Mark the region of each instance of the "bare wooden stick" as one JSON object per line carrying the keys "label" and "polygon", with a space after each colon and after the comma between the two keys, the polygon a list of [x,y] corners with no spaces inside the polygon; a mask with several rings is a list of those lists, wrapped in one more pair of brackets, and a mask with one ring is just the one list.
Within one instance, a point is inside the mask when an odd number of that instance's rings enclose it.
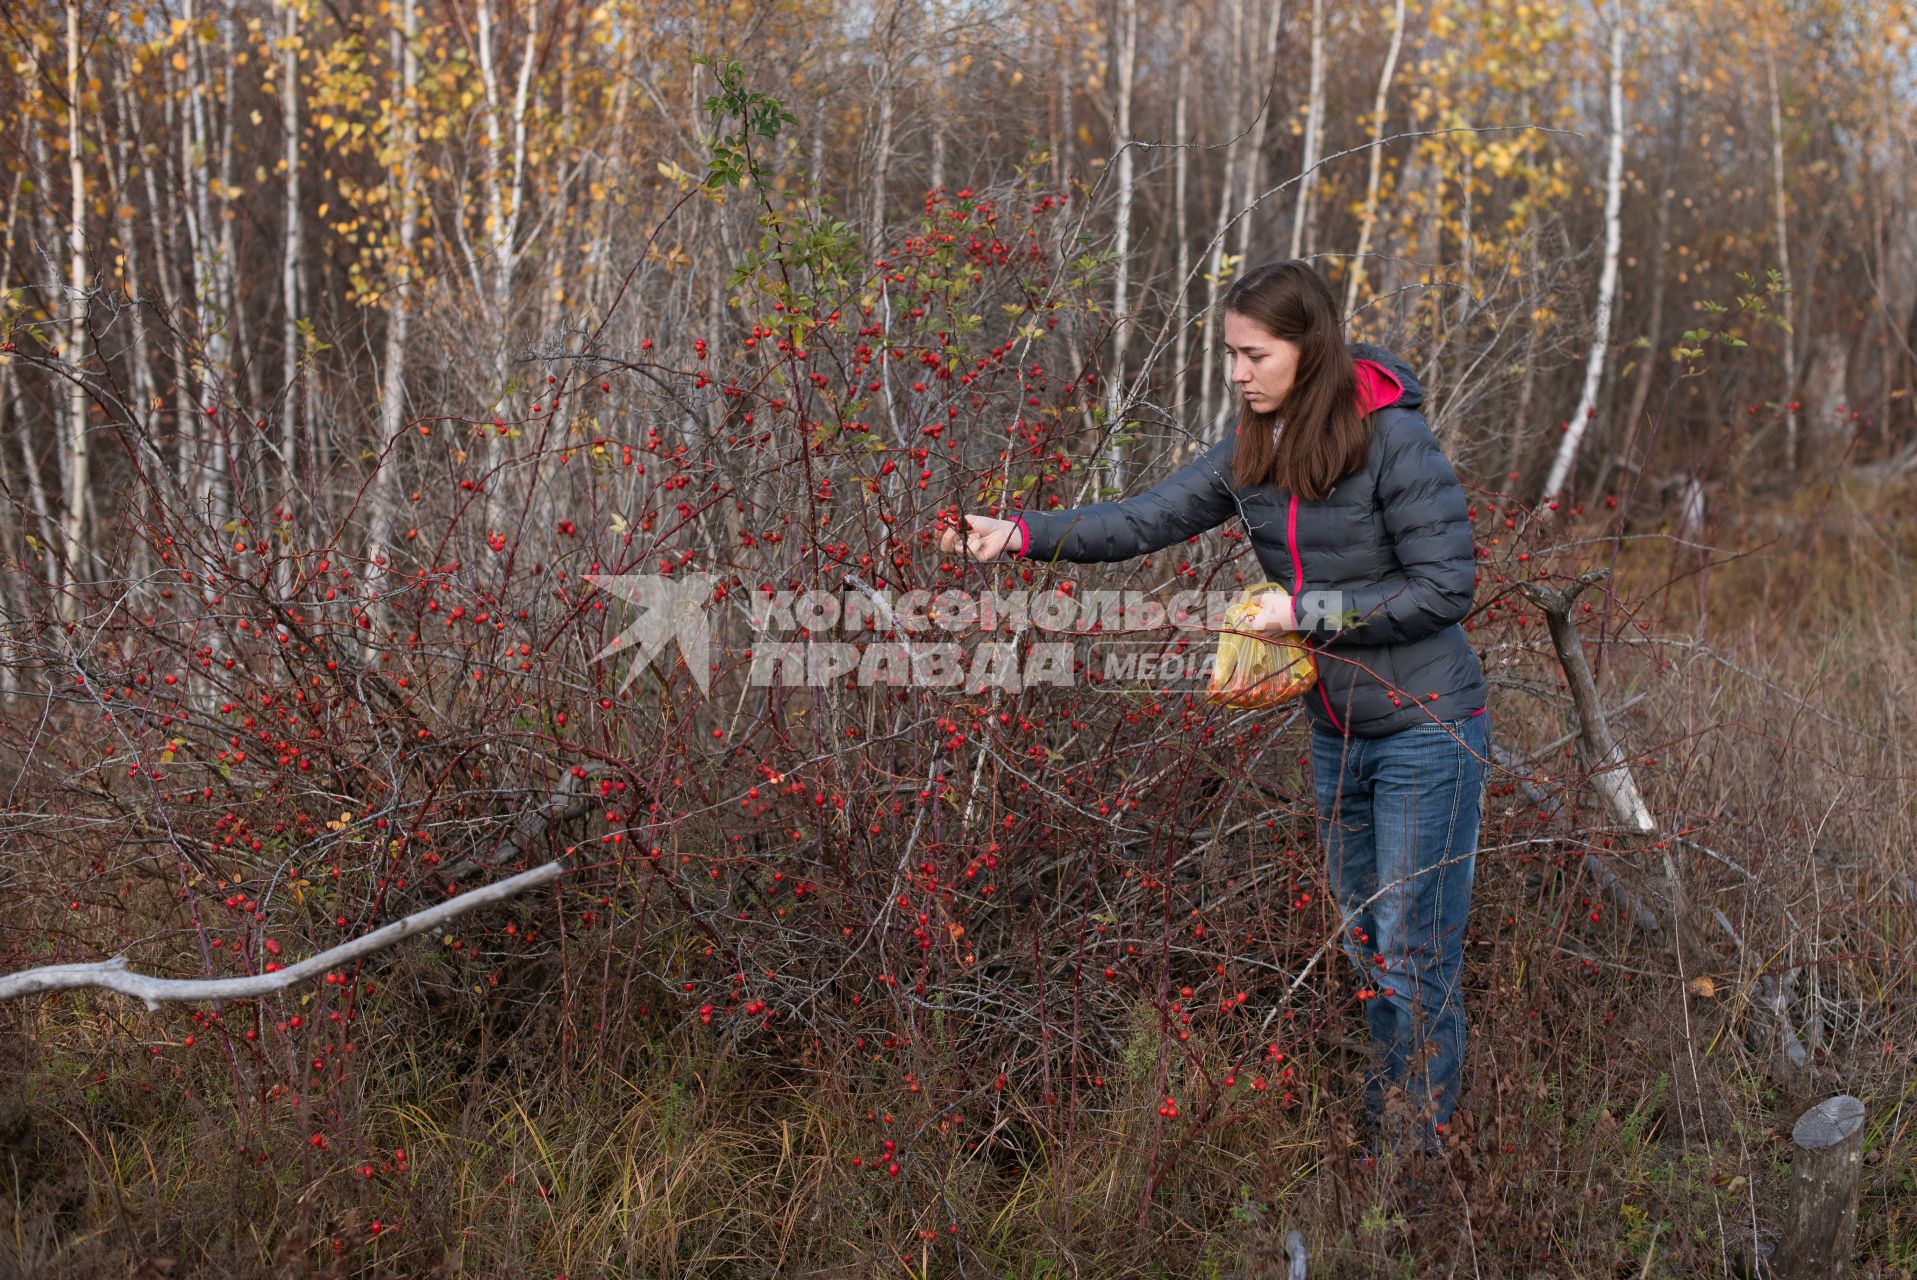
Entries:
{"label": "bare wooden stick", "polygon": [[1772,1271],[1781,1280],[1835,1280],[1845,1272],[1853,1249],[1861,1181],[1861,1162],[1865,1112],[1862,1102],[1850,1095],[1838,1095],[1809,1108],[1795,1123],[1792,1134],[1794,1147],[1789,1217]]}
{"label": "bare wooden stick", "polygon": [[1291,1230],[1286,1233],[1283,1242],[1288,1261],[1286,1280],[1307,1280],[1307,1267],[1309,1255],[1304,1239],[1299,1231]]}
{"label": "bare wooden stick", "polygon": [[1542,612],[1565,675],[1579,720],[1579,736],[1587,764],[1594,770],[1590,782],[1617,820],[1642,832],[1651,832],[1657,827],[1622,751],[1611,733],[1609,722],[1598,695],[1595,680],[1569,612],[1582,590],[1608,577],[1608,570],[1593,570],[1579,576],[1572,586],[1562,591],[1538,584],[1520,584],[1520,591]]}
{"label": "bare wooden stick", "polygon": [[53,991],[95,987],[139,998],[153,1011],[164,1003],[241,999],[270,994],[392,945],[483,906],[494,904],[561,876],[563,862],[556,860],[420,911],[308,959],[270,973],[224,979],[162,979],[128,971],[126,956],[117,956],[103,962],[46,966],[0,977],[0,1001]]}

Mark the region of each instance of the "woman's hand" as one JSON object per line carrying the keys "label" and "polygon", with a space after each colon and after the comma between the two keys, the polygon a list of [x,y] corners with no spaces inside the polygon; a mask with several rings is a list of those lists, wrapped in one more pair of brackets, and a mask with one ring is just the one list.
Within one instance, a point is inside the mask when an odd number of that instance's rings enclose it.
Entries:
{"label": "woman's hand", "polygon": [[1262,593],[1257,599],[1259,608],[1249,624],[1252,631],[1275,634],[1297,630],[1292,596],[1282,590]]}
{"label": "woman's hand", "polygon": [[[963,517],[967,530],[963,539],[963,550],[974,560],[980,562],[992,561],[1006,551],[1019,551],[1023,549],[1022,537],[1017,523],[987,516],[967,515]],[[962,536],[957,528],[948,528],[940,535],[940,549],[949,554],[960,553]]]}

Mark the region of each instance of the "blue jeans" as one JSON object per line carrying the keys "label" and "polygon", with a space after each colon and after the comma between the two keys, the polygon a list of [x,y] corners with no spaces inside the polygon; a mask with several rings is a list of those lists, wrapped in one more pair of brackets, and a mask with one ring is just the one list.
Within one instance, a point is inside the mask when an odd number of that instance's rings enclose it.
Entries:
{"label": "blue jeans", "polygon": [[[1357,968],[1374,1056],[1366,1087],[1366,1114],[1374,1130],[1389,1141],[1409,1136],[1411,1145],[1432,1149],[1457,1104],[1466,1039],[1461,980],[1464,935],[1470,904],[1489,736],[1488,713],[1445,722],[1432,721],[1380,738],[1345,737],[1313,728],[1312,754],[1320,836],[1327,854],[1330,888],[1341,915],[1341,945]],[[1402,1110],[1386,1101],[1399,1090],[1406,1094],[1417,1126],[1407,1135],[1401,1127]]]}

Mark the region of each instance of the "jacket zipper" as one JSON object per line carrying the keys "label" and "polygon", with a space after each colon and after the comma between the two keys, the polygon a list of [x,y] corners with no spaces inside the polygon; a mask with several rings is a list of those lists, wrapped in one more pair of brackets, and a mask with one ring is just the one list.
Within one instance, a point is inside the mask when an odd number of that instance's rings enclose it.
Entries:
{"label": "jacket zipper", "polygon": [[[1287,523],[1287,542],[1294,569],[1294,601],[1301,592],[1304,584],[1301,558],[1297,541],[1297,523],[1299,500],[1295,493],[1290,496]],[[1322,705],[1334,728],[1342,735],[1347,732],[1339,720],[1325,691],[1322,676],[1317,683]]]}

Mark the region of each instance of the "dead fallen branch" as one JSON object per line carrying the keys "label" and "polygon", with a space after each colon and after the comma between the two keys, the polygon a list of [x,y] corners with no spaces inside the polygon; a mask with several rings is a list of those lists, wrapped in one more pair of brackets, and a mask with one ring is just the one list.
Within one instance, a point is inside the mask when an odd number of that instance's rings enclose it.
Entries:
{"label": "dead fallen branch", "polygon": [[251,998],[278,992],[385,948],[484,906],[497,903],[560,877],[563,862],[556,860],[412,914],[290,966],[267,973],[227,979],[167,979],[131,972],[123,955],[100,962],[46,966],[0,977],[0,1001],[56,991],[95,987],[142,999],[149,1010],[158,1010],[162,1004]]}
{"label": "dead fallen branch", "polygon": [[1609,577],[1609,570],[1593,570],[1580,575],[1568,589],[1560,590],[1538,584],[1520,584],[1521,593],[1543,613],[1569,687],[1578,718],[1579,740],[1591,773],[1590,782],[1617,819],[1641,832],[1653,832],[1657,827],[1623,753],[1612,734],[1608,718],[1599,699],[1594,678],[1570,614],[1579,595],[1588,587]]}

